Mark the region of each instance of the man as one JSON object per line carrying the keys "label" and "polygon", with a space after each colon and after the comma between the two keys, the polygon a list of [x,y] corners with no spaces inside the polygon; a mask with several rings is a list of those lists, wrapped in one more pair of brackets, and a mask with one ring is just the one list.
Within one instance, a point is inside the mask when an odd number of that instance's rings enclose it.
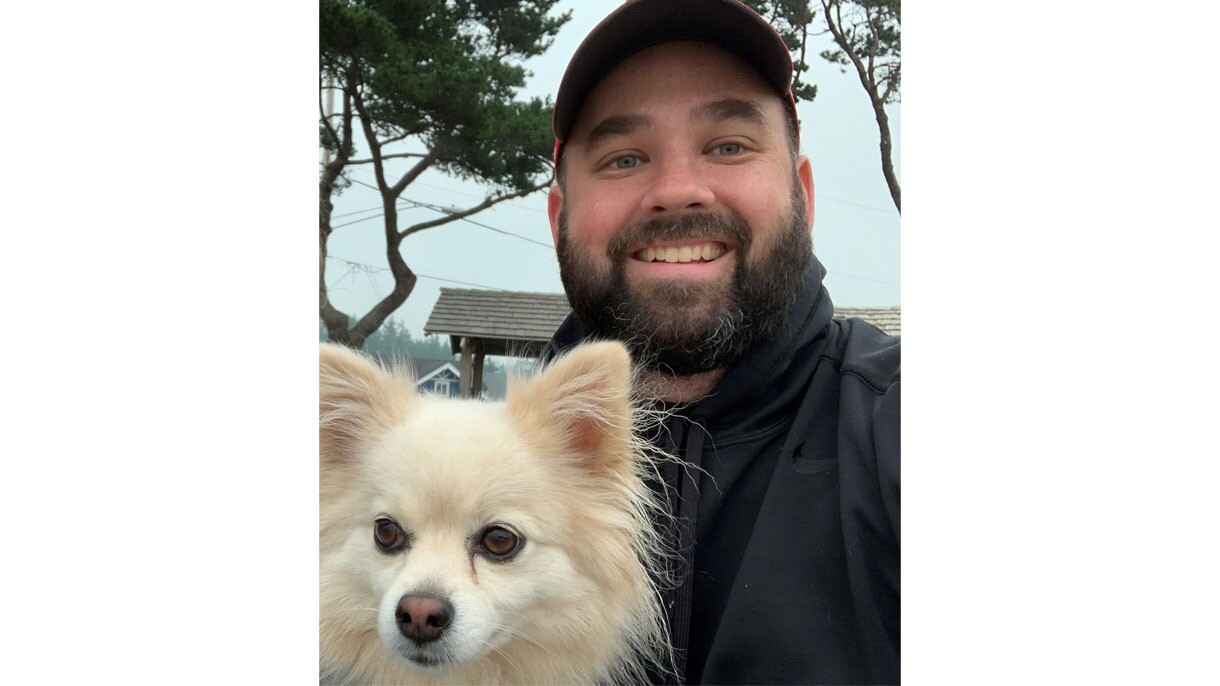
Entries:
{"label": "man", "polygon": [[625,340],[642,366],[642,388],[674,411],[657,439],[664,449],[699,468],[664,473],[677,523],[671,533],[683,557],[677,587],[666,591],[665,600],[682,683],[898,683],[899,671],[899,342],[864,322],[832,320],[833,306],[821,282],[826,272],[812,254],[813,183],[809,159],[799,154],[790,52],[767,23],[735,0],[628,0],[596,27],[576,51],[560,85],[554,112],[558,182],[549,192],[549,213],[564,285],[573,309],[544,354],[547,359],[589,337]]}

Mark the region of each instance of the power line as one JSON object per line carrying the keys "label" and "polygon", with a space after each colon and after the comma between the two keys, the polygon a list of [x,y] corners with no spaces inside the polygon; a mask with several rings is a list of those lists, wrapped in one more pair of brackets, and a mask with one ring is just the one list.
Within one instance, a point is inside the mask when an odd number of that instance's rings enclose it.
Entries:
{"label": "power line", "polygon": [[377,219],[383,217],[383,213],[380,214],[372,215],[340,224],[331,226],[332,230],[352,225],[372,219]]}
{"label": "power line", "polygon": [[[462,191],[416,180],[411,184],[473,198],[483,198],[479,194]],[[546,214],[546,210],[520,204],[523,201],[519,199],[504,201],[504,204],[515,208],[543,214]],[[353,171],[371,173],[371,170],[364,168],[357,168]],[[352,182],[359,182],[352,178]],[[368,184],[362,184],[372,188]]]}
{"label": "power line", "polygon": [[826,200],[841,203],[868,210],[885,214],[892,216],[901,216],[893,211],[874,207],[846,200],[844,200],[828,196],[815,194],[815,199]]}
{"label": "power line", "polygon": [[[541,242],[496,228],[464,217],[459,220],[484,228],[542,246],[548,249],[554,250],[551,244]],[[442,207],[404,198],[404,200],[417,206],[422,207],[450,215],[454,212]]]}
{"label": "power line", "polygon": [[417,272],[417,276],[428,279],[471,286],[497,291],[506,291],[506,289],[471,283],[455,280],[432,276],[424,275]]}
{"label": "power line", "polygon": [[332,260],[344,263],[353,267],[361,267],[368,271],[373,272],[392,271],[388,268],[354,261],[328,254],[325,259]]}
{"label": "power line", "polygon": [[[470,197],[478,198],[483,196],[472,193],[460,191],[418,181],[413,182],[421,186],[465,196]],[[519,209],[545,214],[546,211],[536,207],[531,207],[519,204],[521,200],[511,200],[504,203]]]}
{"label": "power line", "polygon": [[362,210],[358,210],[332,215],[332,219],[336,219],[363,213],[381,211],[383,206],[380,205]]}
{"label": "power line", "polygon": [[[344,279],[350,273],[357,268],[369,275],[375,272],[387,272],[391,271],[389,268],[366,264],[331,255],[327,255],[327,259],[334,260],[349,265],[351,268],[339,280],[335,282],[336,285]],[[506,289],[490,286],[433,276],[415,272],[416,277],[465,285],[497,291],[506,291]]]}
{"label": "power line", "polygon": [[[377,210],[379,211],[377,214],[365,217],[341,224],[331,226],[332,230],[344,227],[372,219],[376,219],[384,217],[384,211],[380,211],[383,207],[379,206],[377,207],[356,211],[342,215],[335,215],[335,218]],[[409,202],[418,206],[418,203],[404,199],[399,199],[397,203]],[[401,204],[397,204],[397,209],[410,209],[410,207]]]}
{"label": "power line", "polygon": [[[467,218],[463,217],[457,221],[463,221],[492,231],[546,248],[554,251],[553,245],[538,241]],[[401,197],[400,202],[406,202],[416,206],[446,214],[453,214],[454,211],[435,205]],[[374,217],[367,217],[331,227],[335,229],[361,222]],[[379,190],[372,185],[353,179],[354,182],[374,190]]]}
{"label": "power line", "polygon": [[[326,258],[342,262],[352,267],[339,279],[335,281],[335,285],[341,283],[354,269],[358,267],[368,274],[375,272],[390,271],[388,268],[365,264],[330,255]],[[506,291],[506,289],[428,275],[416,272],[417,277],[499,291]],[[832,271],[827,276],[843,277],[897,287],[898,283],[837,271]]]}
{"label": "power line", "polygon": [[[459,219],[473,225],[541,246],[551,250],[555,248],[550,244],[544,243],[479,222],[464,217]],[[446,214],[451,214],[455,211],[434,204],[426,203],[402,197],[399,201],[414,206]],[[832,275],[891,286],[900,287],[898,283],[836,271]],[[469,284],[464,282],[417,274],[419,277],[498,290],[505,290],[477,284]],[[825,196],[819,196],[823,199],[830,200],[889,214],[894,214],[883,210]],[[332,227],[339,228],[382,215],[375,215]],[[379,190],[372,185],[353,179],[354,182],[374,190]],[[370,269],[378,269],[382,271],[390,271],[385,268],[379,268],[368,265],[360,265]],[[338,258],[334,258],[352,264],[357,264]],[[409,209],[400,205],[399,209]]]}

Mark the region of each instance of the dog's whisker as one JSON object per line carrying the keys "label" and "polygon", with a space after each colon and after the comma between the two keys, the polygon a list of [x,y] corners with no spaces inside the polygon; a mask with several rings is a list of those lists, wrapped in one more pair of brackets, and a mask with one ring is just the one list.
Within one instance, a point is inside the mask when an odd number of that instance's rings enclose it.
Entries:
{"label": "dog's whisker", "polygon": [[349,608],[343,608],[335,611],[340,614],[353,613],[362,613],[367,612],[372,613],[375,615],[379,613],[379,608],[371,607],[353,607]]}

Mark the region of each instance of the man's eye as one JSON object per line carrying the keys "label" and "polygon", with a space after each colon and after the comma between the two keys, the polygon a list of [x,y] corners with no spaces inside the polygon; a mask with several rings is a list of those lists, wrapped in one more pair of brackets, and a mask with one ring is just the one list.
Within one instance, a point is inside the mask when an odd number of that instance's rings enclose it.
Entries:
{"label": "man's eye", "polygon": [[715,154],[720,155],[736,155],[742,153],[742,145],[735,143],[725,143],[715,147]]}
{"label": "man's eye", "polygon": [[639,158],[633,155],[624,155],[613,160],[612,163],[613,167],[617,169],[628,169],[636,167],[639,163]]}

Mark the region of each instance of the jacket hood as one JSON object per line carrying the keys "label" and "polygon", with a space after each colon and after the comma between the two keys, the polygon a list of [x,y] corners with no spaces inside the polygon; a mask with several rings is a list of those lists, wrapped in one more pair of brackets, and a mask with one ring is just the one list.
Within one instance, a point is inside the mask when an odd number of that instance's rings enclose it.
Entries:
{"label": "jacket hood", "polygon": [[[781,382],[787,378],[809,378],[809,373],[817,363],[834,310],[829,294],[822,282],[827,272],[815,255],[811,257],[810,264],[803,276],[801,289],[789,310],[785,325],[775,339],[757,346],[732,365],[707,397],[681,410],[682,415],[711,418],[708,428],[715,432],[732,427],[732,434],[744,434],[767,426],[783,417],[792,403],[799,402],[805,392],[803,385]],[[589,337],[586,328],[570,314],[543,352],[542,359],[547,362],[557,354],[574,346]]]}

